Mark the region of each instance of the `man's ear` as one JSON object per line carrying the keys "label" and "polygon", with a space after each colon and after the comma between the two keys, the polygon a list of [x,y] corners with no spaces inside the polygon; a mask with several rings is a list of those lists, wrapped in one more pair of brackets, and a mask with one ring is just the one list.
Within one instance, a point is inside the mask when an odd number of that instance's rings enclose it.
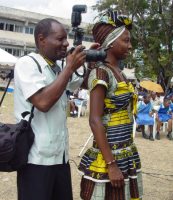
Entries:
{"label": "man's ear", "polygon": [[39,46],[42,45],[40,46],[44,45],[45,41],[45,36],[44,38],[43,34],[38,34],[38,42]]}

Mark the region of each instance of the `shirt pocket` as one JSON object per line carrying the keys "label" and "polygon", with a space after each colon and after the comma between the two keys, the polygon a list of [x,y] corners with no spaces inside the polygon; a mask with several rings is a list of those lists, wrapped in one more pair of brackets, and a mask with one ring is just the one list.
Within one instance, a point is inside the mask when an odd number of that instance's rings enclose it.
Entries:
{"label": "shirt pocket", "polygon": [[40,135],[38,140],[37,142],[37,146],[39,154],[45,157],[49,157],[56,156],[60,154],[62,149],[61,147],[62,141],[61,137],[59,135],[53,136],[51,136],[51,137],[44,134],[42,135]]}

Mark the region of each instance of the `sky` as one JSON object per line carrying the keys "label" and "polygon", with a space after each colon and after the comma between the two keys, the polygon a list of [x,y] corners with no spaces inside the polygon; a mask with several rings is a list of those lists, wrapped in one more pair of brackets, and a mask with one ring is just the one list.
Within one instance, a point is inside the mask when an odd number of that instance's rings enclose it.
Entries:
{"label": "sky", "polygon": [[60,17],[68,19],[72,18],[71,17],[72,9],[73,5],[79,4],[83,4],[87,5],[87,13],[83,13],[82,16],[82,22],[92,23],[94,18],[97,14],[96,12],[91,9],[91,6],[96,4],[96,1],[98,0],[28,0],[0,0],[0,5],[9,7],[21,9],[44,14]]}

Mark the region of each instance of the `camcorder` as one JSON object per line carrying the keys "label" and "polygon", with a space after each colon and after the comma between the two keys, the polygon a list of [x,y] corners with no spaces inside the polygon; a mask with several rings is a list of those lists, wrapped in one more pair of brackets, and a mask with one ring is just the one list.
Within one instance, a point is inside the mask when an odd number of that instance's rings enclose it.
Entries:
{"label": "camcorder", "polygon": [[[74,50],[75,46],[82,44],[82,42],[84,34],[84,30],[78,26],[81,24],[81,18],[82,20],[81,14],[87,12],[87,6],[85,5],[74,5],[72,9],[71,22],[73,30],[72,28],[72,30],[74,33],[74,38],[72,50]],[[94,50],[90,49],[86,50],[84,48],[83,52],[84,50],[86,54],[86,62],[92,62],[103,61],[105,60],[107,55],[106,53],[106,49]]]}

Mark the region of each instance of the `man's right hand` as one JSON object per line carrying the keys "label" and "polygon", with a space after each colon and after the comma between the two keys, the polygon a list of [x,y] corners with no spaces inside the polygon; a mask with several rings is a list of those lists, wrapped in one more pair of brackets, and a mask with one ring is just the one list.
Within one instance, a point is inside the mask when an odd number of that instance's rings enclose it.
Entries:
{"label": "man's right hand", "polygon": [[84,64],[86,59],[86,54],[84,50],[83,52],[84,46],[80,45],[76,47],[75,48],[72,52],[73,53],[69,53],[67,56],[66,61],[66,67],[67,67],[73,71],[73,72],[75,71]]}

